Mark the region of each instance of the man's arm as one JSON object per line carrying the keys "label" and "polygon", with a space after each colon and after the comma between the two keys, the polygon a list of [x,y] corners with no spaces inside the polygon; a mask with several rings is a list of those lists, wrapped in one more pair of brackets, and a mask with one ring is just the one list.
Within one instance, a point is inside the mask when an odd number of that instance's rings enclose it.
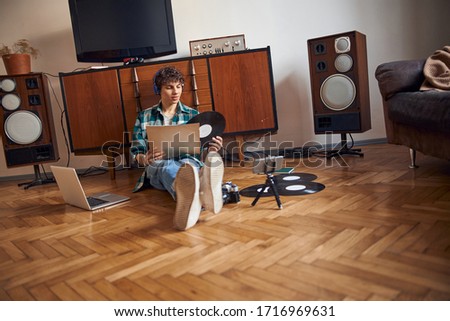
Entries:
{"label": "man's arm", "polygon": [[141,161],[147,152],[147,143],[146,139],[143,134],[142,125],[141,114],[138,114],[134,127],[133,132],[131,145],[130,152],[133,160],[139,165],[145,165]]}

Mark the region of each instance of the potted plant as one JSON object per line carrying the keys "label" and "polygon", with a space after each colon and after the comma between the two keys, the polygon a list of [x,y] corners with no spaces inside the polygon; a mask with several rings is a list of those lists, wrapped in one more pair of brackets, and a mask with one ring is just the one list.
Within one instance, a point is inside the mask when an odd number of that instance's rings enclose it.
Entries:
{"label": "potted plant", "polygon": [[25,74],[31,72],[31,57],[36,59],[39,53],[39,51],[33,47],[31,45],[27,39],[20,39],[14,43],[11,48],[9,46],[2,44],[0,47],[0,56],[2,56],[6,71],[8,75]]}

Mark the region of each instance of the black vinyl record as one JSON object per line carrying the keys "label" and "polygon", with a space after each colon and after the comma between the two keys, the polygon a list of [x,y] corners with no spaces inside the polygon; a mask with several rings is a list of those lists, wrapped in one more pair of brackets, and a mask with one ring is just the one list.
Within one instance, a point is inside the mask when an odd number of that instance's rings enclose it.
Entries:
{"label": "black vinyl record", "polygon": [[287,174],[278,174],[274,176],[274,180],[278,183],[294,184],[299,181],[313,181],[318,178],[317,177],[316,175],[308,173],[291,173]]}
{"label": "black vinyl record", "polygon": [[[282,183],[276,183],[276,185],[279,195],[289,196],[302,195],[307,195],[315,193],[322,191],[325,187],[325,185],[316,182],[304,181],[297,181],[294,183],[288,183],[290,184]],[[272,189],[264,184],[260,184],[251,186],[240,191],[240,196],[251,197],[256,197],[260,190],[264,189],[260,197],[270,196],[274,196]]]}
{"label": "black vinyl record", "polygon": [[202,147],[207,147],[207,144],[211,141],[213,137],[222,135],[226,125],[225,117],[220,113],[213,111],[205,111],[197,115],[188,121],[188,123],[199,123],[200,139]]}
{"label": "black vinyl record", "polygon": [[277,187],[280,195],[304,195],[313,194],[322,191],[325,187],[326,186],[322,184],[317,182],[299,181],[293,184],[277,184]]}

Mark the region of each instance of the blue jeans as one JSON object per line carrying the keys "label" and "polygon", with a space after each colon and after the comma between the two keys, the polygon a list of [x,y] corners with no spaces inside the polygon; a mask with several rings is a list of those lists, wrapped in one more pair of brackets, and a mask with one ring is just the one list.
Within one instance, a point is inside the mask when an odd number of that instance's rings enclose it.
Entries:
{"label": "blue jeans", "polygon": [[146,167],[146,175],[152,187],[161,190],[167,190],[176,201],[176,193],[173,184],[179,169],[183,164],[188,163],[195,167],[195,168],[200,169],[199,164],[193,160],[188,158],[177,160],[172,159],[155,161],[150,165]]}

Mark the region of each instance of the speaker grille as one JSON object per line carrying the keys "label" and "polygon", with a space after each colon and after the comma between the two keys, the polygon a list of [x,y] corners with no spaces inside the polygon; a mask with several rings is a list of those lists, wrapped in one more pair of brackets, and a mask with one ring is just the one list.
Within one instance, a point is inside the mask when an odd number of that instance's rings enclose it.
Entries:
{"label": "speaker grille", "polygon": [[0,89],[4,92],[12,92],[16,87],[16,82],[12,79],[7,78],[0,81]]}
{"label": "speaker grille", "polygon": [[356,96],[356,89],[355,85],[351,79],[344,75],[336,74],[328,77],[323,83],[320,89],[320,96],[324,104],[330,109],[336,111],[340,111],[345,109],[352,104]]}
{"label": "speaker grille", "polygon": [[19,96],[15,94],[7,94],[1,99],[1,103],[2,107],[9,111],[12,111],[17,109],[21,104],[21,100]]}
{"label": "speaker grille", "polygon": [[323,115],[317,115],[314,117],[315,125],[318,131],[325,133],[326,132],[332,132],[339,131],[345,127],[347,132],[357,132],[361,130],[361,122],[359,113],[339,113],[341,114]]}
{"label": "speaker grille", "polygon": [[16,166],[25,165],[31,163],[37,163],[51,161],[57,159],[57,155],[55,153],[55,148],[51,145],[42,145],[40,146],[36,146],[26,147],[15,149],[5,151],[6,159],[8,166]]}
{"label": "speaker grille", "polygon": [[353,65],[353,60],[350,55],[346,54],[340,54],[335,60],[335,66],[336,70],[342,73],[348,72],[352,67]]}
{"label": "speaker grille", "polygon": [[39,139],[42,133],[42,123],[40,119],[37,115],[32,112],[28,111],[17,111],[8,116],[5,122],[4,130],[8,138],[15,143],[23,145],[32,143]]}

